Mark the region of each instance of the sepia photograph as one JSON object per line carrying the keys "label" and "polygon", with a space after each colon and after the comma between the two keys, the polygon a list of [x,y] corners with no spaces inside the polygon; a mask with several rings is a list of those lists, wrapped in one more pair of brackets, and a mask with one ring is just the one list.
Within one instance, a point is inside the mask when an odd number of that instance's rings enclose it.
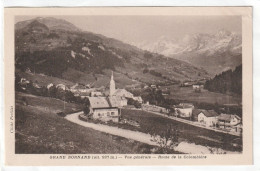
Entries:
{"label": "sepia photograph", "polygon": [[[13,114],[14,122],[11,132],[14,137],[14,155],[49,154],[49,159],[60,159],[63,154],[74,154],[89,155],[108,154],[113,156],[119,154],[139,155],[140,159],[155,155],[157,159],[167,159],[168,155],[194,155],[186,158],[203,158],[204,154],[218,157],[232,155],[239,156],[246,152],[244,133],[246,128],[244,122],[250,123],[252,115],[251,111],[245,113],[245,95],[242,91],[251,91],[250,82],[245,83],[245,57],[250,63],[252,56],[244,56],[244,51],[243,24],[243,15],[164,15],[156,14],[146,15],[134,14],[88,15],[67,13],[63,15],[43,14],[29,14],[14,15],[12,24],[13,49],[13,61],[14,103],[8,112]],[[249,100],[247,106],[252,107]],[[248,99],[253,98],[247,93]],[[77,159],[78,155],[70,157]],[[253,77],[248,73],[248,78]]]}

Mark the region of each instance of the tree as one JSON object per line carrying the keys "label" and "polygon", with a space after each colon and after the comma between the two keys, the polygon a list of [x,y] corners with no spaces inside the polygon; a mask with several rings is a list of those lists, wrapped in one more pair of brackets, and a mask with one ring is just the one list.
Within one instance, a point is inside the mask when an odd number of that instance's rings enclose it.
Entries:
{"label": "tree", "polygon": [[158,146],[159,144],[159,148],[158,152],[162,153],[163,154],[168,154],[172,152],[173,152],[174,148],[178,146],[179,142],[179,130],[175,127],[172,125],[167,125],[167,129],[160,132],[159,131],[159,135],[156,133],[151,134],[151,141],[155,142]]}
{"label": "tree", "polygon": [[85,105],[83,109],[85,115],[90,116],[90,102],[88,98],[86,98],[85,101]]}
{"label": "tree", "polygon": [[51,86],[48,91],[49,91],[49,96],[55,98],[56,97],[57,89],[55,86]]}
{"label": "tree", "polygon": [[83,110],[85,115],[89,115],[90,111],[89,106],[85,106]]}

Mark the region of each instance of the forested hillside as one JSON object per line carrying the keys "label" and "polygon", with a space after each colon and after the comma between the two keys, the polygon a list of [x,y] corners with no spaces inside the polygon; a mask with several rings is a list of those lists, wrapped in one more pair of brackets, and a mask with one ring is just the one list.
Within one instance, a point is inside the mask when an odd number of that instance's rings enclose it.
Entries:
{"label": "forested hillside", "polygon": [[240,65],[236,67],[235,70],[228,70],[220,74],[215,76],[213,79],[209,80],[205,83],[205,89],[207,89],[210,91],[224,93],[228,93],[230,92],[242,95],[242,65]]}

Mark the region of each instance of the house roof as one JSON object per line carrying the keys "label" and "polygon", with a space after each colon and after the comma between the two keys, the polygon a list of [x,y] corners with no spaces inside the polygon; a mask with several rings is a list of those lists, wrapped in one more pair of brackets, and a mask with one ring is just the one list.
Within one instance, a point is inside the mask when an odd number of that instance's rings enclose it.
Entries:
{"label": "house roof", "polygon": [[240,120],[241,118],[239,116],[230,114],[223,114],[223,113],[219,115],[218,118],[220,120],[231,121],[231,119],[235,117]]}
{"label": "house roof", "polygon": [[200,115],[198,114],[202,113],[207,117],[214,117],[218,116],[218,112],[217,114],[214,110],[208,110],[200,109],[197,109],[193,110],[193,115]]}
{"label": "house roof", "polygon": [[133,99],[138,101],[142,101],[142,100],[141,96],[136,96],[134,97],[133,98]]}
{"label": "house roof", "polygon": [[110,106],[106,98],[107,97],[89,97],[90,105],[92,108],[109,108]]}
{"label": "house roof", "polygon": [[214,117],[218,116],[218,112],[217,114],[214,110],[202,110],[201,112],[207,117]]}
{"label": "house roof", "polygon": [[192,114],[196,116],[200,113],[201,113],[202,109],[194,109],[192,112]]}
{"label": "house roof", "polygon": [[111,108],[120,107],[121,105],[121,101],[124,100],[124,99],[120,97],[113,96],[111,97],[89,97],[90,105],[91,107],[96,109],[97,108]]}

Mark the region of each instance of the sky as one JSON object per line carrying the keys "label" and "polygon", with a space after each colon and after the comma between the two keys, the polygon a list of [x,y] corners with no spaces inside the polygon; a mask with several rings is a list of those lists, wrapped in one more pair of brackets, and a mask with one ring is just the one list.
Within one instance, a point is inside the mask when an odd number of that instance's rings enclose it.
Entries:
{"label": "sky", "polygon": [[[144,41],[153,41],[158,39],[161,37],[165,37],[171,40],[180,39],[188,34],[205,33],[215,33],[222,29],[237,33],[242,33],[242,23],[241,16],[45,16],[48,17],[53,17],[63,19],[73,24],[84,31],[88,31],[104,35],[105,36],[117,39],[124,41],[128,43],[136,43]],[[31,19],[37,17],[46,17],[44,16],[20,16],[16,18],[16,22]]]}

